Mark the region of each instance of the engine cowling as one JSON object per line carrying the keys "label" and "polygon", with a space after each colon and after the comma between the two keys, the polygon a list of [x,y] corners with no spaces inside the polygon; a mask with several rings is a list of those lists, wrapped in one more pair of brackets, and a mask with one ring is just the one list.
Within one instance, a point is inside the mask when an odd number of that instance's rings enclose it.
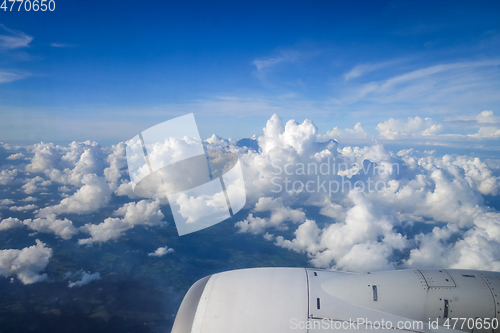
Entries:
{"label": "engine cowling", "polygon": [[261,333],[357,331],[373,330],[388,332],[400,331],[411,332],[500,332],[498,327],[500,307],[497,292],[500,288],[500,273],[481,271],[436,269],[428,270],[404,270],[359,274],[311,269],[291,268],[259,268],[230,271],[216,274],[201,279],[192,286],[184,298],[175,320],[172,333]]}

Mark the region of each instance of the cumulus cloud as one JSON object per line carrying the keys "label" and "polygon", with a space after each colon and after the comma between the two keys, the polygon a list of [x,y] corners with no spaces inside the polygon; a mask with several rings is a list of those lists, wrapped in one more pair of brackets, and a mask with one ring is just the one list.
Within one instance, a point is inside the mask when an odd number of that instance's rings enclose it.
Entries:
{"label": "cumulus cloud", "polygon": [[[62,214],[78,214],[83,215],[96,212],[108,204],[112,196],[127,175],[126,170],[125,145],[121,143],[110,148],[103,148],[95,142],[86,141],[84,142],[73,142],[67,147],[42,142],[33,146],[31,149],[34,155],[25,167],[28,175],[34,173],[35,177],[27,179],[21,189],[27,194],[34,194],[48,191],[46,187],[54,183],[63,185],[58,187],[62,200],[58,203],[35,211],[35,218],[25,220],[24,224],[31,229],[38,232],[53,233],[57,236],[67,240],[79,232],[68,218],[56,218]],[[0,183],[11,183],[17,175],[18,170],[3,170],[0,176]],[[30,204],[23,206],[9,208],[14,211],[36,210],[36,205]],[[23,200],[28,202],[38,200],[30,196]]]}
{"label": "cumulus cloud", "polygon": [[113,215],[118,217],[112,217],[105,219],[101,224],[86,224],[79,229],[83,232],[90,234],[91,238],[81,239],[79,240],[79,244],[91,244],[95,242],[104,242],[117,239],[122,236],[124,232],[138,225],[154,226],[162,223],[164,216],[160,209],[160,202],[157,200],[142,200],[136,203],[132,202],[124,205],[115,211]]}
{"label": "cumulus cloud", "polygon": [[212,195],[195,193],[192,194],[183,192],[170,197],[171,206],[175,206],[178,213],[185,221],[185,223],[195,223],[208,216],[215,215],[224,216],[227,212],[227,204],[226,197],[223,190]]}
{"label": "cumulus cloud", "polygon": [[31,158],[31,163],[26,166],[26,170],[30,172],[43,172],[50,169],[54,167],[57,162],[61,159],[60,147],[55,145],[51,143],[47,144],[41,142],[41,143],[34,145],[33,151],[34,155],[32,159]]}
{"label": "cumulus cloud", "polygon": [[313,264],[318,267],[329,267],[333,264],[335,268],[353,271],[360,271],[393,268],[393,263],[388,259],[394,250],[405,248],[406,240],[404,236],[394,230],[399,223],[395,221],[393,215],[380,211],[361,192],[351,191],[348,196],[354,206],[347,210],[345,220],[328,226],[320,230],[314,221],[309,221],[298,228],[295,234],[296,238],[290,241],[278,236],[276,244],[300,252],[306,252],[310,254]]}
{"label": "cumulus cloud", "polygon": [[48,248],[45,244],[38,240],[36,240],[36,245],[24,248],[20,250],[13,249],[5,250],[0,250],[0,275],[7,277],[15,276],[24,284],[31,284],[37,282],[43,281],[47,279],[47,274],[40,274],[46,267],[52,255],[52,249]]}
{"label": "cumulus cloud", "polygon": [[[500,234],[500,213],[494,212],[486,212],[477,216],[474,220],[474,227],[465,231],[459,229],[456,225],[450,224],[441,228],[435,227],[431,233],[427,234],[420,234],[416,236],[416,240],[420,246],[410,251],[410,256],[406,262],[406,266],[413,267],[423,266],[430,267],[436,267],[443,266],[453,268],[461,268],[500,271],[500,247],[498,242]],[[454,243],[447,242],[451,237],[458,235],[460,238]]]}
{"label": "cumulus cloud", "polygon": [[33,204],[28,204],[30,205],[20,206],[12,206],[8,208],[12,211],[25,211],[34,210],[38,208],[37,206]]}
{"label": "cumulus cloud", "polygon": [[349,139],[367,139],[373,137],[362,127],[361,123],[357,123],[352,129],[349,128],[345,129],[341,129],[335,126],[331,131],[327,131],[326,135],[318,135],[318,141],[327,141],[331,139],[340,139],[344,138]]}
{"label": "cumulus cloud", "polygon": [[[323,139],[312,122],[304,121],[301,125],[291,120],[283,127],[280,117],[273,116],[268,122],[262,135],[257,138],[260,151],[240,151],[240,159],[243,163],[249,202],[255,205],[247,217],[236,223],[237,231],[264,235],[265,239],[272,241],[278,246],[308,254],[314,266],[354,271],[380,270],[401,267],[418,267],[428,265],[432,252],[440,254],[439,265],[446,267],[497,269],[499,241],[495,237],[499,225],[497,213],[484,204],[483,195],[498,195],[500,180],[488,164],[476,157],[449,155],[437,156],[431,152],[421,154],[411,149],[393,153],[381,145],[339,148],[335,141],[317,142]],[[436,124],[428,119],[412,118],[406,123],[394,121],[386,122],[378,128],[389,137],[421,137],[437,133],[433,128]],[[436,225],[433,232],[415,234],[412,230],[416,224]],[[292,239],[280,234],[285,228],[295,230]],[[318,214],[332,219],[329,223],[319,222]],[[307,213],[315,206],[318,213]],[[304,210],[292,209],[301,206]]]}
{"label": "cumulus cloud", "polygon": [[53,183],[52,182],[48,180],[44,180],[41,176],[37,176],[33,178],[28,180],[22,187],[22,188],[26,194],[33,194],[39,192],[40,192],[48,190],[44,187],[49,186]]}
{"label": "cumulus cloud", "polygon": [[26,156],[22,153],[15,153],[17,154],[12,154],[7,157],[8,160],[15,160],[24,159],[25,157]]}
{"label": "cumulus cloud", "polygon": [[110,167],[105,168],[103,172],[107,181],[110,183],[112,188],[117,188],[119,180],[122,176],[127,168],[126,152],[125,149],[126,145],[124,143],[120,143],[112,147],[112,152],[107,156],[106,160]]}
{"label": "cumulus cloud", "polygon": [[97,272],[93,274],[90,274],[90,272],[83,272],[82,274],[82,278],[79,280],[74,282],[70,281],[69,280],[68,287],[71,288],[76,287],[80,287],[88,284],[93,281],[101,279],[100,278],[100,274],[101,273]]}
{"label": "cumulus cloud", "polygon": [[105,207],[111,198],[112,191],[104,178],[96,176],[95,174],[85,174],[81,180],[83,186],[77,190],[74,194],[69,197],[62,200],[59,204],[43,208],[38,212],[37,216],[44,217],[53,214],[60,215],[58,214],[68,213],[85,214],[94,212],[103,207]]}
{"label": "cumulus cloud", "polygon": [[0,173],[0,185],[7,185],[13,182],[13,180],[17,177],[18,173],[18,171],[17,169],[13,169],[11,170],[1,170]]}
{"label": "cumulus cloud", "polygon": [[[500,221],[498,212],[485,204],[485,196],[498,196],[500,188],[498,159],[486,160],[472,156],[439,155],[432,151],[420,152],[415,148],[394,152],[380,144],[340,147],[337,138],[373,139],[359,123],[352,129],[335,128],[323,135],[311,120],[300,123],[290,119],[285,125],[279,116],[273,115],[251,149],[239,146],[236,142],[213,136],[204,143],[214,150],[227,150],[238,155],[243,170],[249,211],[235,223],[236,232],[260,235],[277,246],[307,254],[313,266],[355,271],[431,266],[500,270]],[[126,203],[98,224],[88,223],[76,229],[70,220],[57,217],[63,213],[91,214],[105,207],[114,195],[136,199],[127,178],[124,144],[105,149],[90,141],[63,147],[43,143],[33,146],[34,156],[26,168],[27,173],[38,173],[27,180],[22,189],[36,192],[51,182],[60,184],[61,192],[69,192],[59,203],[40,209],[33,218],[21,222],[15,219],[0,222],[0,229],[5,230],[24,225],[34,231],[52,233],[67,240],[80,232],[90,236],[78,240],[79,244],[100,243],[118,239],[135,226],[156,226],[164,223],[159,200],[144,200]],[[416,117],[403,120],[391,119],[378,125],[379,139],[398,140],[450,137],[444,122]],[[202,198],[212,204],[203,206],[192,197],[179,196],[175,197],[187,210],[186,215],[198,219],[219,206],[226,206],[225,196]],[[484,111],[468,122],[477,128],[496,127],[498,120],[493,112]],[[11,184],[17,176],[16,169],[4,169],[0,178]],[[162,247],[148,255],[159,256],[172,252],[170,248]],[[7,208],[15,203],[4,199],[0,204]],[[157,146],[158,152],[166,152],[169,148]],[[478,140],[466,135],[460,136],[468,140]],[[214,161],[215,169],[225,169]]]}
{"label": "cumulus cloud", "polygon": [[[466,116],[460,116],[446,119],[443,121],[437,121],[430,118],[408,117],[406,121],[391,118],[384,122],[378,124],[376,128],[379,132],[379,138],[385,140],[392,140],[394,141],[407,139],[418,140],[427,144],[446,145],[455,142],[471,142],[486,141],[500,137],[500,117],[496,116],[492,110],[487,110],[481,112],[474,117]],[[464,134],[464,128],[473,131],[478,130],[473,134]]]}
{"label": "cumulus cloud", "polygon": [[69,239],[78,233],[78,229],[76,229],[71,221],[65,218],[64,220],[57,219],[55,214],[51,214],[43,218],[29,219],[22,221],[26,226],[31,229],[38,232],[49,233],[53,233],[58,236],[64,239]]}
{"label": "cumulus cloud", "polygon": [[262,234],[268,228],[274,228],[280,230],[285,230],[289,228],[283,222],[300,223],[305,221],[305,213],[300,209],[294,209],[284,206],[282,200],[269,197],[260,198],[252,211],[256,213],[266,212],[270,212],[270,218],[265,218],[255,217],[251,214],[244,220],[236,223],[236,227],[238,227],[240,232],[248,232],[254,234]]}
{"label": "cumulus cloud", "polygon": [[114,194],[118,196],[128,196],[130,200],[131,199],[136,199],[139,197],[134,193],[132,184],[128,181],[123,181],[118,187],[115,191]]}
{"label": "cumulus cloud", "polygon": [[383,138],[390,139],[433,136],[438,134],[443,131],[443,126],[429,118],[423,119],[417,116],[413,118],[409,117],[406,123],[392,118],[385,122],[378,124],[376,128],[380,133]]}
{"label": "cumulus cloud", "polygon": [[74,226],[72,222],[66,218],[62,220],[55,218],[57,217],[53,214],[45,218],[27,219],[22,221],[17,218],[10,217],[5,219],[0,222],[0,231],[7,230],[15,228],[27,227],[32,230],[37,232],[48,233],[52,233],[59,237],[63,239],[69,239],[79,232]]}
{"label": "cumulus cloud", "polygon": [[174,249],[170,248],[169,249],[166,245],[165,247],[161,247],[154,251],[155,252],[149,253],[148,252],[148,256],[162,257],[163,256],[170,253],[174,252]]}
{"label": "cumulus cloud", "polygon": [[49,143],[41,143],[34,145],[33,150],[34,155],[30,163],[26,167],[27,172],[43,173],[53,181],[67,185],[69,184],[77,186],[82,186],[83,177],[90,174],[94,174],[103,177],[106,164],[106,153],[96,142],[88,141],[83,142],[73,142],[67,147],[63,147]]}
{"label": "cumulus cloud", "polygon": [[494,115],[494,112],[490,110],[485,110],[476,116],[476,119],[479,124],[500,124],[500,117]]}
{"label": "cumulus cloud", "polygon": [[484,111],[476,116],[476,120],[479,127],[478,132],[474,134],[468,136],[478,139],[493,139],[500,138],[500,117],[496,116],[493,111],[489,110],[490,111]]}
{"label": "cumulus cloud", "polygon": [[10,229],[23,227],[24,225],[19,219],[10,217],[6,219],[3,219],[0,223],[0,231],[8,230]]}
{"label": "cumulus cloud", "polygon": [[[87,214],[95,212],[108,204],[114,192],[124,180],[123,178],[126,174],[125,144],[121,143],[105,149],[95,142],[86,141],[84,142],[73,142],[67,147],[42,142],[33,146],[32,150],[34,155],[26,169],[29,173],[42,173],[48,180],[39,175],[29,180],[23,187],[25,193],[30,194],[42,191],[44,187],[54,183],[63,184],[58,188],[63,198],[58,204],[40,209],[37,213],[37,218],[44,218],[48,216],[72,213],[81,214]],[[74,191],[73,195],[68,194]]]}
{"label": "cumulus cloud", "polygon": [[9,199],[0,199],[0,207],[4,206],[8,206],[14,204],[15,202],[13,200]]}

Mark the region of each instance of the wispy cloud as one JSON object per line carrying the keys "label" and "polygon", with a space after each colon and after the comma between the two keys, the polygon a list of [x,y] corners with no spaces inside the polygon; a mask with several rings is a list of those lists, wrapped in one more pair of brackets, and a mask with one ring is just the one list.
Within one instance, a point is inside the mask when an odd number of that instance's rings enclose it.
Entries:
{"label": "wispy cloud", "polygon": [[56,43],[55,42],[50,44],[51,47],[60,48],[68,48],[76,46],[72,44]]}
{"label": "wispy cloud", "polygon": [[[491,103],[499,102],[498,87],[500,83],[500,59],[491,59],[478,61],[447,63],[417,69],[381,80],[358,84],[354,82],[342,90],[335,101],[339,104],[344,106],[360,102],[370,103],[372,108],[376,105],[383,105],[386,109],[399,103],[403,103],[413,109],[426,109],[443,107],[452,108],[456,110],[465,109],[491,108]],[[374,68],[359,69],[348,73],[350,78],[362,75],[364,70],[370,70]]]}
{"label": "wispy cloud", "polygon": [[356,78],[360,77],[368,73],[382,69],[396,64],[402,62],[400,61],[386,61],[388,62],[384,62],[372,64],[363,64],[357,65],[348,72],[344,74],[344,77],[346,81]]}
{"label": "wispy cloud", "polygon": [[30,44],[33,39],[34,38],[22,32],[6,28],[5,26],[0,24],[0,27],[8,34],[0,34],[0,51],[15,49],[26,47]]}
{"label": "wispy cloud", "polygon": [[402,75],[391,78],[385,81],[380,87],[383,89],[389,88],[389,87],[420,79],[444,72],[451,71],[465,70],[478,68],[483,67],[489,67],[496,66],[500,65],[500,59],[496,59],[492,60],[471,62],[461,62],[448,64],[444,64],[438,65],[416,70]]}
{"label": "wispy cloud", "polygon": [[15,81],[23,79],[29,76],[29,74],[27,73],[18,73],[12,72],[0,71],[0,83],[6,83]]}
{"label": "wispy cloud", "polygon": [[296,65],[305,60],[309,58],[317,53],[316,51],[304,50],[300,48],[293,48],[281,50],[271,56],[259,58],[254,60],[252,64],[256,69],[254,73],[265,85],[268,85],[267,77],[270,73],[280,71],[284,69],[289,70],[289,68],[285,65]]}
{"label": "wispy cloud", "polygon": [[296,61],[301,58],[302,52],[295,50],[288,50],[284,51],[281,51],[279,55],[272,57],[263,58],[254,60],[252,63],[256,68],[258,72],[261,72],[282,63],[292,63]]}
{"label": "wispy cloud", "polygon": [[[10,29],[1,24],[0,25],[0,53],[8,54],[14,52],[16,60],[25,60],[32,57],[23,52],[13,51],[22,48],[27,48],[33,39],[34,38],[22,32]],[[31,75],[27,72],[19,71],[11,69],[0,69],[0,84],[5,83],[11,82],[23,79]]]}

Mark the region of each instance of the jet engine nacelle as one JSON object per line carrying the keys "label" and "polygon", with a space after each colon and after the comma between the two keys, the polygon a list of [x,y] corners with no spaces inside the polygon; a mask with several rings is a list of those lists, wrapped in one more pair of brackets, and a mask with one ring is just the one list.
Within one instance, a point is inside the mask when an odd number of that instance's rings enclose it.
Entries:
{"label": "jet engine nacelle", "polygon": [[208,276],[195,283],[186,294],[175,319],[172,333],[284,333],[369,331],[384,332],[465,332],[499,332],[500,302],[498,295],[500,288],[500,273],[483,271],[439,269],[419,270],[402,270],[360,274],[300,268],[259,268],[230,271]]}

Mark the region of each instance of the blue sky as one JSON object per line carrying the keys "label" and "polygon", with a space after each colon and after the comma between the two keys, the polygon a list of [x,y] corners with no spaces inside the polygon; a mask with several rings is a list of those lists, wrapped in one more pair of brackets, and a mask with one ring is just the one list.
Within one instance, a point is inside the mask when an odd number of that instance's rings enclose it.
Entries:
{"label": "blue sky", "polygon": [[42,141],[66,142],[91,139],[108,145],[128,139],[154,124],[194,111],[203,138],[215,133],[223,137],[241,138],[261,133],[262,128],[273,113],[278,113],[284,120],[312,118],[322,134],[334,128],[352,128],[360,121],[366,133],[380,139],[390,139],[388,135],[382,136],[377,126],[392,118],[406,124],[408,117],[430,118],[440,129],[432,138],[434,144],[449,143],[451,134],[455,141],[485,140],[487,146],[497,146],[494,134],[472,139],[467,136],[476,135],[484,122],[478,121],[478,115],[488,109],[488,134],[499,128],[500,82],[500,7],[499,1],[406,1],[217,2],[153,1],[142,3],[127,1],[56,1],[56,10],[52,12],[0,12],[0,142],[31,143]]}

